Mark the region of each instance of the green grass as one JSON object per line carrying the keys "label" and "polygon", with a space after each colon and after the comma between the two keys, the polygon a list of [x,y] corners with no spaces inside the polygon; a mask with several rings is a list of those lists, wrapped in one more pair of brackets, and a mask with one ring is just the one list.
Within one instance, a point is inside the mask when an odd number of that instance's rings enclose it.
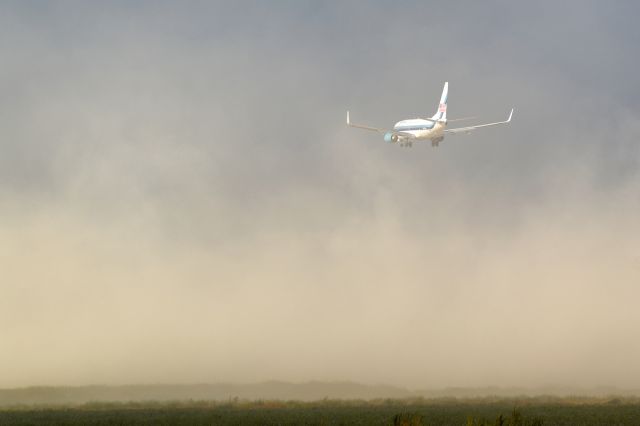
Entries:
{"label": "green grass", "polygon": [[640,425],[640,400],[610,400],[528,399],[436,400],[416,399],[412,400],[343,401],[324,400],[312,403],[272,401],[245,402],[241,401],[217,402],[195,401],[162,403],[158,402],[128,403],[93,403],[74,406],[20,406],[0,409],[0,425],[222,425],[432,425],[480,426],[493,425],[511,426],[592,425],[614,426],[619,425]]}

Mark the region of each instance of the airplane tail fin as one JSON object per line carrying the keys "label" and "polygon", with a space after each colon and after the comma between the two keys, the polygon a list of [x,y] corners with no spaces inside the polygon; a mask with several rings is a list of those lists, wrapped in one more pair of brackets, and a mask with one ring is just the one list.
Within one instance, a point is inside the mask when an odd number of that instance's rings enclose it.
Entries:
{"label": "airplane tail fin", "polygon": [[436,120],[442,120],[446,121],[447,108],[448,92],[448,82],[445,82],[438,109],[436,113],[432,118]]}

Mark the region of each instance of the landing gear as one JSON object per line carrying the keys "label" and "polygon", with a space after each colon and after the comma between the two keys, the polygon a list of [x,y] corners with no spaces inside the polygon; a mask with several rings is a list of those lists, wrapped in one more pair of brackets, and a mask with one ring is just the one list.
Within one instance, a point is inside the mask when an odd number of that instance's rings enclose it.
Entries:
{"label": "landing gear", "polygon": [[440,142],[445,138],[443,137],[439,137],[437,138],[431,139],[432,147],[438,147]]}
{"label": "landing gear", "polygon": [[409,141],[408,142],[404,142],[400,143],[400,146],[404,148],[405,147],[409,147],[410,149],[413,145],[413,143]]}

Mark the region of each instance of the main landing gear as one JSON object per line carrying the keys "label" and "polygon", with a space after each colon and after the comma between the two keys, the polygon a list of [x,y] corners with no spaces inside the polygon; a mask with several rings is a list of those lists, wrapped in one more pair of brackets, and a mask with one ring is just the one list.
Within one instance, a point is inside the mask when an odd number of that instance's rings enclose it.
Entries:
{"label": "main landing gear", "polygon": [[408,142],[402,142],[401,141],[400,146],[404,148],[405,147],[411,148],[413,145],[414,144],[410,141],[406,141]]}

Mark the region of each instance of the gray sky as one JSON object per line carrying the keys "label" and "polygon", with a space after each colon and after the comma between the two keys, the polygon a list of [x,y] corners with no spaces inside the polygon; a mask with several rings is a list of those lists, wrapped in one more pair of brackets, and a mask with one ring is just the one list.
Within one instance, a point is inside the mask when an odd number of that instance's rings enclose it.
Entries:
{"label": "gray sky", "polygon": [[[636,2],[434,2],[156,2],[4,1],[0,11],[0,386],[287,380],[351,380],[413,387],[558,385],[640,387],[640,287],[640,88],[638,73]],[[404,118],[432,115],[446,80],[450,81],[449,116],[503,119],[513,105],[516,109],[512,125],[446,139],[438,150],[425,145],[403,150],[384,143],[379,136],[344,127],[345,110],[351,108],[353,119],[384,127]]]}

